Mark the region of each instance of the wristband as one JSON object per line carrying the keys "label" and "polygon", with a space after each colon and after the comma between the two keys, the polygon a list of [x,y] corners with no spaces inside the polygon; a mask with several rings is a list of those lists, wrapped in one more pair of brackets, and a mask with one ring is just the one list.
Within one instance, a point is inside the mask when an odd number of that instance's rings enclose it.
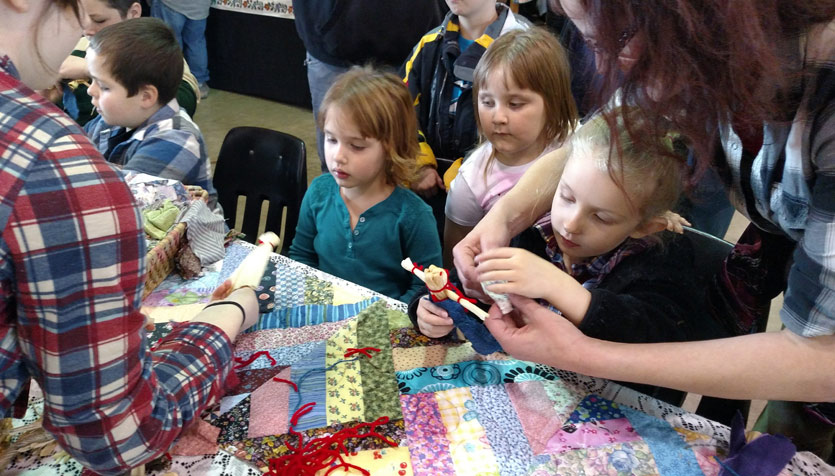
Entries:
{"label": "wristband", "polygon": [[205,306],[203,310],[205,310],[210,307],[227,304],[236,306],[240,310],[242,314],[242,320],[240,326],[242,329],[246,318],[246,314],[243,306],[237,302],[231,301],[216,301],[218,302],[211,303]]}

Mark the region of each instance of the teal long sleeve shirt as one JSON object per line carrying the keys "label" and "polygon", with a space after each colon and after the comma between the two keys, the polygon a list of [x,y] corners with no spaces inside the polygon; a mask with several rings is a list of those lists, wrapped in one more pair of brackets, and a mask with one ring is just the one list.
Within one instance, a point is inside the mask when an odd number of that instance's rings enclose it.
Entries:
{"label": "teal long sleeve shirt", "polygon": [[431,208],[412,192],[402,187],[396,187],[389,197],[362,213],[354,229],[350,228],[350,215],[340,194],[338,185],[330,174],[324,174],[314,179],[303,200],[295,237],[289,252],[292,259],[368,288],[395,299],[408,302],[413,295],[426,287],[421,281],[400,266],[401,259],[408,257],[422,265],[442,265],[441,246]]}

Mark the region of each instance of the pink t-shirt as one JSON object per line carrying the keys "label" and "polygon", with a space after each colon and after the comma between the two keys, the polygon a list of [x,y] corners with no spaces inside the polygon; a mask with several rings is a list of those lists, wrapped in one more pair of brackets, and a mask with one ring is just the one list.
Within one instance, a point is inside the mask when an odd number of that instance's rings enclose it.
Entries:
{"label": "pink t-shirt", "polygon": [[546,147],[537,159],[525,164],[517,166],[507,166],[497,160],[493,160],[490,170],[485,176],[484,170],[493,148],[489,142],[485,142],[467,156],[450,186],[445,207],[445,214],[448,219],[461,226],[475,226],[486,214],[499,198],[512,188],[533,163],[544,155],[556,149],[559,144],[553,143]]}

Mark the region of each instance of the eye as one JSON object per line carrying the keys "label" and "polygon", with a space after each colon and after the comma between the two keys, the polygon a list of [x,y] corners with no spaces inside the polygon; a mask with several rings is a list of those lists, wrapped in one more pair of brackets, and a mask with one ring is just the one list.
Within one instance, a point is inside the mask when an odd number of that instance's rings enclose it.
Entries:
{"label": "eye", "polygon": [[363,145],[352,144],[351,146],[353,150],[360,151],[364,150],[367,147]]}
{"label": "eye", "polygon": [[603,224],[610,224],[611,222],[610,218],[604,217],[598,214],[593,214],[594,218],[599,222]]}
{"label": "eye", "polygon": [[524,102],[514,101],[509,103],[510,108],[515,109],[517,109],[522,107],[526,104]]}
{"label": "eye", "polygon": [[482,99],[480,102],[480,104],[486,107],[492,107],[493,105],[493,101],[488,99]]}
{"label": "eye", "polygon": [[329,135],[326,134],[325,137],[326,142],[331,144],[336,143],[336,139],[333,136]]}
{"label": "eye", "polygon": [[562,193],[561,192],[560,197],[564,202],[570,203],[574,203],[576,201],[575,200],[572,196]]}

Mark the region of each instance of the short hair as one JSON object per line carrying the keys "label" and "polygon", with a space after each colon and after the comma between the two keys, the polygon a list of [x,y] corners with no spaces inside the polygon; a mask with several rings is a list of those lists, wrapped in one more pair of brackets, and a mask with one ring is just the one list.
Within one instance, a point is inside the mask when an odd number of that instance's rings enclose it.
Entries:
{"label": "short hair", "polygon": [[390,184],[401,185],[414,179],[419,150],[417,121],[410,94],[401,79],[393,74],[380,71],[368,66],[355,66],[340,76],[327,92],[321,104],[318,115],[318,127],[323,130],[330,108],[339,107],[343,113],[352,119],[362,135],[380,141],[388,158],[385,168],[386,178]]}
{"label": "short hair", "polygon": [[108,69],[113,78],[126,89],[129,97],[137,94],[142,86],[151,85],[158,90],[158,103],[164,105],[175,97],[183,76],[183,56],[179,45],[171,29],[161,20],[154,18],[137,18],[107,26],[97,33],[90,41],[90,48],[102,57],[102,62]]}
{"label": "short hair", "polygon": [[684,181],[686,150],[678,141],[675,133],[668,132],[663,135],[637,141],[633,139],[625,125],[626,120],[640,124],[643,119],[636,107],[619,107],[609,112],[608,117],[600,113],[591,118],[576,131],[569,141],[569,160],[579,152],[592,157],[598,170],[608,172],[613,181],[624,193],[630,205],[636,209],[644,222],[674,208],[682,194]]}
{"label": "short hair", "polygon": [[141,3],[136,0],[98,0],[106,3],[109,7],[118,11],[122,19],[125,19],[128,12],[131,7],[135,4],[139,3],[141,8]]}
{"label": "short hair", "polygon": [[[541,96],[544,104],[545,123],[541,136],[544,146],[554,141],[564,142],[570,135],[576,126],[578,115],[577,108],[571,92],[571,71],[566,52],[554,36],[544,28],[534,27],[526,30],[516,30],[505,33],[491,43],[475,68],[473,83],[473,97],[476,125],[482,130],[478,110],[478,96],[492,72],[501,70],[505,77],[505,82],[512,80],[519,88],[528,89]],[[485,169],[486,174],[494,157],[491,156]]]}

